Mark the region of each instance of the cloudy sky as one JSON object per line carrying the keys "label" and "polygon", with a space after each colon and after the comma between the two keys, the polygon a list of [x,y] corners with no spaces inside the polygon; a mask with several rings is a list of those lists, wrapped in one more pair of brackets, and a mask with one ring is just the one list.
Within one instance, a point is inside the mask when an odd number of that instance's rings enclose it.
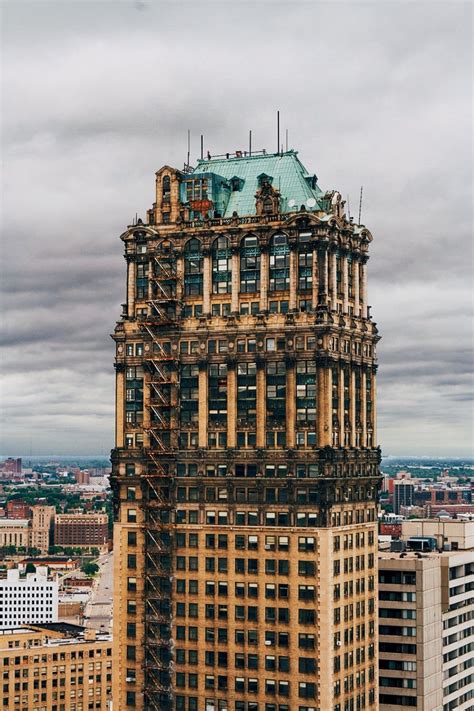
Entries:
{"label": "cloudy sky", "polygon": [[322,189],[339,189],[356,213],[360,184],[364,185],[363,221],[374,233],[369,271],[369,301],[384,340],[379,345],[379,438],[386,454],[467,456],[472,454],[471,368],[472,364],[472,166],[471,162],[472,92],[471,2],[259,2],[57,1],[3,0],[2,185],[2,384],[1,454],[106,454],[113,445],[113,343],[109,337],[124,299],[125,269],[119,235],[137,212],[142,216],[153,201],[154,173],[162,164],[183,165],[188,127],[193,132],[192,154],[197,157],[200,132],[205,134],[205,150],[220,153],[246,147],[248,130],[252,128],[254,148],[275,149],[275,109],[308,170],[317,173]]}

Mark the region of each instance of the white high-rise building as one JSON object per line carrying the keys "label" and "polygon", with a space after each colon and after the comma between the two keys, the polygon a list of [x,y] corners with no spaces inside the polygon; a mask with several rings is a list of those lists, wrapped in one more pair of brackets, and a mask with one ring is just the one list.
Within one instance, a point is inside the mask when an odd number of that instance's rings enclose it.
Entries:
{"label": "white high-rise building", "polygon": [[[380,711],[395,711],[409,706],[419,711],[472,711],[474,707],[474,549],[472,545],[472,522],[415,520],[402,523],[402,539],[407,541],[409,547],[416,545],[418,549],[399,552],[379,551],[379,691]],[[425,547],[420,549],[421,542],[427,543]]]}
{"label": "white high-rise building", "polygon": [[38,567],[35,573],[27,573],[25,577],[20,577],[20,571],[16,569],[8,570],[6,579],[0,580],[0,630],[19,627],[24,624],[35,624],[55,622],[58,620],[58,581],[48,580],[46,567]]}

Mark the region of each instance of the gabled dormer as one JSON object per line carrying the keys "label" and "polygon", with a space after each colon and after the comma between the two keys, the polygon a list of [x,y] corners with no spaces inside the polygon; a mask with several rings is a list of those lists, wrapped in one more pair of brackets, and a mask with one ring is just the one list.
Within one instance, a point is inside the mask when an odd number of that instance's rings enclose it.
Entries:
{"label": "gabled dormer", "polygon": [[256,200],[256,215],[270,215],[278,214],[280,210],[280,192],[272,187],[271,182],[274,178],[265,174],[261,174],[257,178],[259,184],[259,188],[255,196]]}

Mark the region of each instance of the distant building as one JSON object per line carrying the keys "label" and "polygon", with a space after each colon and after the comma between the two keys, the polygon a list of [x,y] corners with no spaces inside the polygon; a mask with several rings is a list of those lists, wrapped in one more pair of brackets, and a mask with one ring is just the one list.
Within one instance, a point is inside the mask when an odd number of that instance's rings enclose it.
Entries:
{"label": "distant building", "polygon": [[394,482],[393,503],[393,509],[395,514],[400,514],[400,510],[403,505],[405,507],[412,506],[414,502],[414,492],[415,488],[413,482],[409,480],[402,479]]}
{"label": "distant building", "polygon": [[55,530],[54,537],[55,545],[63,546],[82,547],[88,548],[93,547],[103,548],[107,546],[108,538],[108,514],[98,513],[92,514],[58,514],[55,518]]}
{"label": "distant building", "polygon": [[111,708],[112,658],[112,645],[110,635],[102,634],[79,626],[62,623],[56,623],[0,632],[0,666],[3,671],[3,700],[2,711],[34,710],[49,711],[79,711],[89,709],[104,711]]}
{"label": "distant building", "polygon": [[427,553],[401,552],[379,552],[379,691],[380,711],[392,711],[406,707],[415,708],[419,711],[466,711],[474,709],[474,681],[472,652],[474,648],[474,550],[471,546],[474,529],[474,523],[449,522],[449,527],[442,531],[443,523],[429,521],[418,522],[408,521],[403,523],[403,538],[417,536],[425,537],[440,536],[447,548],[459,545],[459,551],[448,550]]}
{"label": "distant building", "polygon": [[30,545],[30,535],[29,520],[21,519],[0,519],[0,549],[9,546],[14,546],[17,548],[28,548]]}
{"label": "distant building", "polygon": [[14,499],[7,502],[6,507],[6,514],[7,518],[12,519],[28,519],[30,516],[30,505],[24,501],[19,499]]}
{"label": "distant building", "polygon": [[75,471],[74,472],[74,476],[77,484],[82,485],[88,485],[90,482],[90,472],[87,470],[77,470]]}
{"label": "distant building", "polygon": [[4,472],[4,473],[21,474],[22,470],[22,458],[14,458],[8,457],[4,462],[0,464],[0,470]]}
{"label": "distant building", "polygon": [[43,553],[47,553],[53,537],[53,529],[56,510],[54,506],[42,505],[36,505],[32,507],[31,534],[31,547],[39,549]]}
{"label": "distant building", "polygon": [[27,573],[25,577],[20,577],[20,571],[16,569],[7,570],[7,579],[0,580],[0,629],[15,628],[24,624],[53,622],[57,621],[58,611],[58,585],[57,581],[48,580],[48,571],[46,567],[38,567],[35,573]]}

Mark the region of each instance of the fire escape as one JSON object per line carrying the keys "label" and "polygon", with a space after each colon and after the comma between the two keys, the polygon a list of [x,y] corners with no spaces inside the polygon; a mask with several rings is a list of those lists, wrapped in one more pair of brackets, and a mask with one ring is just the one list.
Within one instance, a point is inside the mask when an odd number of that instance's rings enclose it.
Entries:
{"label": "fire escape", "polygon": [[148,438],[148,445],[145,449],[146,471],[142,483],[142,504],[144,512],[144,564],[145,586],[144,615],[144,709],[156,711],[171,711],[173,707],[172,614],[171,592],[172,588],[173,528],[173,452],[177,445],[177,354],[173,354],[170,336],[178,328],[177,273],[172,253],[153,257],[150,266],[149,312],[141,328],[149,337],[145,360],[150,375],[148,396],[145,400],[146,409],[144,431]]}

